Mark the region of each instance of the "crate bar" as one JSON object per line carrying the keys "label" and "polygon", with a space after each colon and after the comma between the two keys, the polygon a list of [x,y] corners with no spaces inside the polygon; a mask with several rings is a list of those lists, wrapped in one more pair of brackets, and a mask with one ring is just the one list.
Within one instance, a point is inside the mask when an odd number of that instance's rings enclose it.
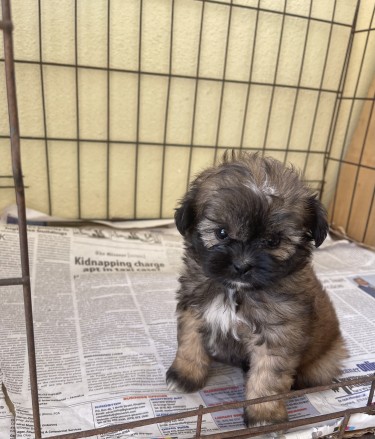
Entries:
{"label": "crate bar", "polygon": [[356,33],[366,32],[370,32],[375,31],[375,28],[367,28],[369,29],[364,29],[353,31]]}
{"label": "crate bar", "polygon": [[[309,19],[307,22],[302,56],[301,65],[300,64],[298,79],[296,92],[294,97],[292,114],[289,127],[285,153],[283,163],[285,165],[287,164],[288,154],[290,150],[292,135],[294,127],[294,122],[298,103],[299,103],[300,92],[300,88],[302,81],[302,77],[304,72],[306,55],[307,50],[307,46],[309,38],[310,26],[311,21]],[[310,0],[308,17],[311,18],[312,12],[313,0]]]}
{"label": "crate bar", "polygon": [[[168,77],[193,80],[217,82],[222,83],[224,79],[208,76],[202,76],[200,75],[194,76],[187,74],[160,72],[141,70],[127,69],[111,67],[108,70],[106,67],[96,66],[91,66],[83,64],[74,64],[44,61],[43,62],[44,66],[62,67],[71,68],[92,70],[97,71],[123,73],[138,75],[161,77]],[[268,87],[271,86],[282,88],[303,90],[337,94],[337,90],[305,86],[297,86],[284,83],[271,83],[255,81],[251,81],[249,84]],[[225,78],[225,83],[239,84],[243,84],[247,85],[250,81],[238,79]],[[41,61],[16,59],[13,62],[21,64],[39,65]],[[0,62],[4,62],[4,59],[0,57]]]}
{"label": "crate bar", "polygon": [[[201,53],[202,44],[204,27],[205,7],[205,2],[203,2],[201,8],[200,23],[199,38],[197,51],[197,55],[196,74],[194,78],[195,82],[194,92],[193,109],[190,137],[189,157],[188,162],[187,176],[186,185],[186,189],[188,189],[191,176],[191,172],[193,159],[193,148],[198,146],[194,143],[195,133],[196,115],[197,109],[197,105],[199,86],[200,73]],[[217,80],[221,82],[223,80],[219,79]],[[175,77],[179,77],[176,74]]]}
{"label": "crate bar", "polygon": [[243,117],[242,124],[240,144],[240,150],[243,150],[244,139],[246,127],[247,117],[249,106],[250,97],[251,91],[251,87],[253,75],[253,70],[255,59],[255,54],[258,30],[259,16],[259,12],[260,0],[258,0],[255,22],[252,47],[250,63],[248,80],[247,87],[246,98]]}
{"label": "crate bar", "polygon": [[[291,17],[320,22],[329,24],[331,23],[338,26],[347,27],[351,27],[351,24],[337,21],[338,22],[322,19],[323,18],[314,17],[288,12],[273,10],[262,7],[258,6],[247,5],[247,4],[234,3],[233,6],[239,8],[253,10],[258,10],[262,12],[267,13],[278,15],[283,15]],[[194,0],[199,1],[205,3],[211,3],[223,6],[229,7],[230,3],[220,0]]]}
{"label": "crate bar", "polygon": [[[276,61],[272,84],[276,84],[279,69],[279,65],[281,50],[283,42],[284,35],[285,21],[287,5],[287,0],[284,0],[283,12],[282,19],[280,34],[278,48]],[[270,102],[267,116],[266,129],[264,136],[262,148],[262,156],[266,155],[265,154],[268,138],[270,127],[271,118],[274,100],[275,91],[275,87],[276,86],[272,85]]]}
{"label": "crate bar", "polygon": [[[316,123],[317,118],[319,110],[319,107],[321,99],[321,91],[319,91],[315,107],[312,125],[310,133],[308,145],[306,153],[304,165],[302,175],[306,175],[307,166],[309,161],[313,138],[315,133]],[[326,50],[322,75],[320,80],[319,89],[322,89],[326,76],[326,72],[327,64],[331,49],[332,36],[333,30],[333,26],[331,23],[330,27]],[[337,0],[335,0],[332,13],[332,19],[333,21],[336,13]]]}
{"label": "crate bar", "polygon": [[51,190],[51,179],[49,150],[48,137],[46,107],[45,83],[44,76],[43,53],[42,34],[42,0],[38,0],[38,28],[39,50],[39,55],[40,63],[39,67],[40,75],[41,93],[42,115],[44,135],[45,138],[44,143],[45,160],[46,172],[47,191],[48,203],[48,214],[51,215],[53,214],[53,210]]}
{"label": "crate bar", "polygon": [[6,20],[2,19],[1,21],[0,19],[0,30],[8,31],[12,31],[13,29],[13,25],[11,21]]}
{"label": "crate bar", "polygon": [[[273,424],[241,430],[235,430],[233,431],[200,436],[200,438],[218,439],[250,437],[254,436],[307,425],[343,417],[358,413],[371,414],[375,414],[375,406],[367,406],[358,408],[348,409],[328,414],[276,424]],[[227,406],[233,404],[227,404],[222,406],[209,408],[197,409],[188,412],[184,412],[174,415],[169,415],[110,426],[79,432],[53,436],[49,436],[48,439],[76,439],[89,437],[94,435],[111,433],[125,429],[130,429],[180,419],[221,411]],[[242,407],[250,401],[234,404]],[[258,398],[256,401],[267,398]]]}
{"label": "crate bar", "polygon": [[[168,146],[183,147],[189,147],[192,145],[189,143],[167,143],[152,141],[138,141],[139,145],[150,146],[158,146],[163,147],[164,145]],[[105,139],[80,138],[82,142],[93,143],[105,143]],[[128,140],[122,139],[120,140],[111,140],[111,143],[116,144],[124,144],[133,145],[135,142],[135,140]],[[67,142],[73,142],[77,139],[72,138],[50,137],[49,140]],[[42,140],[45,138],[42,136],[21,136],[20,139],[23,140]],[[199,148],[214,149],[216,145],[202,144],[195,144],[192,146]],[[295,148],[288,150],[291,152],[298,153],[302,153],[306,152],[304,149]],[[282,149],[269,147],[268,146],[267,151],[286,151],[286,149]],[[309,153],[321,155],[326,153],[323,151],[317,151],[313,150]],[[242,149],[258,151],[259,151],[259,147],[247,147]],[[0,139],[7,139],[10,137],[7,135],[0,135]],[[226,150],[228,146],[220,146],[219,144],[218,149]],[[241,149],[242,146],[238,145],[234,148]]]}
{"label": "crate bar", "polygon": [[[25,314],[26,331],[27,339],[31,394],[35,437],[39,439],[41,435],[38,394],[35,350],[32,309],[31,287],[30,282],[26,217],[25,204],[25,198],[22,174],[20,150],[20,145],[18,115],[16,96],[12,32],[12,28],[10,25],[8,29],[4,29],[4,50],[6,83],[10,131],[12,165],[15,187],[17,208],[18,212],[18,221],[22,277],[26,282],[22,282]],[[2,0],[2,9],[3,19],[7,22],[11,23],[11,13],[9,0]]]}
{"label": "crate bar", "polygon": [[21,278],[12,278],[0,279],[0,286],[23,285],[24,285],[29,282],[30,282],[30,278],[28,277],[23,277]]}
{"label": "crate bar", "polygon": [[135,153],[135,164],[134,187],[134,194],[133,205],[134,219],[139,219],[137,215],[138,199],[139,164],[140,128],[140,124],[142,97],[141,83],[142,77],[142,49],[143,15],[143,0],[140,0],[139,7],[139,18],[138,51],[138,61],[137,84],[137,96],[136,113],[137,117],[136,122],[136,130]]}
{"label": "crate bar", "polygon": [[369,101],[374,101],[374,98],[369,97],[365,97],[347,96],[340,96],[342,97],[338,97],[338,99],[343,100],[352,100]]}
{"label": "crate bar", "polygon": [[203,414],[202,416],[203,405],[200,405],[199,408],[199,413],[197,419],[197,423],[195,439],[200,439],[201,437],[202,418]]}
{"label": "crate bar", "polygon": [[112,1],[108,0],[107,7],[107,67],[106,82],[107,88],[106,113],[106,120],[107,128],[106,132],[107,136],[106,143],[106,216],[109,220],[110,216],[110,196],[111,182],[110,178],[111,158],[110,150],[111,126],[111,98],[110,100],[111,92],[111,73],[109,69],[111,64],[110,54],[111,52],[111,30],[111,2]]}
{"label": "crate bar", "polygon": [[331,118],[329,131],[325,147],[325,156],[323,168],[323,184],[321,189],[320,196],[321,197],[324,191],[325,179],[331,154],[337,123],[341,108],[342,100],[342,95],[344,91],[349,67],[352,54],[352,50],[355,34],[354,32],[357,24],[357,19],[360,5],[359,0],[357,0],[355,12],[353,18],[351,30],[348,43],[344,61],[340,77],[338,89],[338,93],[336,97],[335,103]]}
{"label": "crate bar", "polygon": [[373,208],[375,204],[374,205],[375,196],[375,192],[374,190],[372,197],[369,210],[369,215],[367,219],[366,224],[363,235],[363,242],[365,241],[367,237],[367,233],[369,229],[370,220]]}
{"label": "crate bar", "polygon": [[216,132],[215,150],[213,162],[214,166],[217,162],[218,148],[220,136],[220,132],[222,116],[223,105],[225,90],[227,65],[228,63],[228,52],[230,39],[232,19],[232,10],[233,0],[230,0],[230,5],[227,25],[227,29],[225,46],[225,50],[223,68],[221,88],[220,95],[220,99],[218,116]]}
{"label": "crate bar", "polygon": [[[349,212],[346,223],[343,230],[347,230],[351,222],[352,217],[354,200],[358,190],[358,184],[359,174],[362,168],[361,168],[363,156],[368,139],[368,136],[370,127],[374,112],[375,100],[372,100],[371,108],[367,123],[366,128],[365,134],[362,142],[360,155],[358,159],[358,165],[356,169],[355,180],[352,193],[350,199],[350,203]],[[371,205],[370,207],[367,218],[370,219],[371,209]],[[375,12],[375,7],[374,10]]]}
{"label": "crate bar", "polygon": [[[273,433],[284,430],[330,420],[342,417],[345,419],[346,415],[350,418],[351,415],[359,413],[369,414],[371,415],[375,414],[375,407],[363,407],[361,408],[354,408],[336,412],[329,414],[316,416],[308,418],[276,424],[254,427],[250,429],[238,430],[222,433],[213,434],[202,436],[202,439],[229,439],[248,438],[269,433]],[[57,437],[53,437],[52,439],[57,439]]]}
{"label": "crate bar", "polygon": [[337,439],[342,439],[345,433],[348,423],[350,419],[350,414],[348,413],[346,413],[342,422],[340,426],[339,435],[338,433]]}
{"label": "crate bar", "polygon": [[371,384],[371,386],[367,403],[367,406],[371,406],[373,404],[373,400],[375,391],[375,380],[373,380]]}
{"label": "crate bar", "polygon": [[[76,144],[77,160],[77,202],[78,218],[81,219],[82,210],[81,187],[81,151],[80,128],[80,110],[79,87],[79,82],[78,49],[78,0],[75,0],[74,7],[74,63],[71,67],[75,68],[75,99],[76,121],[76,134],[77,138],[75,140]],[[47,65],[46,63],[43,64]]]}
{"label": "crate bar", "polygon": [[[267,396],[245,401],[222,404],[206,408],[205,407],[170,415],[168,415],[114,425],[73,433],[55,436],[51,436],[47,439],[75,439],[88,437],[92,435],[102,434],[149,425],[197,416],[221,411],[231,409],[239,408],[264,402],[283,400],[290,398],[323,391],[328,390],[337,389],[344,386],[375,382],[375,375],[371,377],[362,377],[354,379],[344,380],[338,383],[328,385],[288,392],[276,395]],[[375,406],[366,406],[354,409],[350,409],[342,412],[337,412],[312,418],[290,421],[283,424],[258,427],[251,430],[258,434],[268,428],[267,432],[274,430],[279,430],[279,425],[285,426],[285,428],[290,428],[305,425],[322,420],[326,420],[338,418],[345,415],[346,412],[355,413],[367,413],[375,411]],[[229,433],[222,433],[202,437],[216,438],[237,437],[241,436],[241,431],[236,430],[234,436],[225,436]]]}
{"label": "crate bar", "polygon": [[170,98],[173,66],[173,49],[174,27],[174,15],[175,1],[171,0],[171,7],[170,28],[169,51],[169,74],[167,86],[166,106],[165,111],[163,140],[162,155],[161,178],[160,196],[159,211],[159,217],[163,219],[163,212],[165,180],[165,172],[167,151],[167,143],[168,129]]}

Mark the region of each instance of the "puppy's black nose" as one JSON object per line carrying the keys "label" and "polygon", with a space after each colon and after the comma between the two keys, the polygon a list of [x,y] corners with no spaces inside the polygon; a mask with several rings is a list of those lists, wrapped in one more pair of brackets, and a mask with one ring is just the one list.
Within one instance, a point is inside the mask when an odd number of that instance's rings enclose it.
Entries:
{"label": "puppy's black nose", "polygon": [[248,272],[252,267],[249,263],[238,261],[234,261],[233,263],[233,267],[236,272],[238,275],[242,275]]}

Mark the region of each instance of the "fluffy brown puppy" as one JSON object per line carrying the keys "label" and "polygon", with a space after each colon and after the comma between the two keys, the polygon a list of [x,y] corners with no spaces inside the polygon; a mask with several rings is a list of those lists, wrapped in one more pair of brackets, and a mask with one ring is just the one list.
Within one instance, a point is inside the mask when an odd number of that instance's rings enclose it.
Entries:
{"label": "fluffy brown puppy", "polygon": [[[185,245],[184,271],[180,279],[181,287],[177,294],[178,336],[178,350],[174,361],[167,373],[167,382],[170,389],[186,392],[196,391],[205,385],[211,359],[242,367],[246,373],[246,397],[250,399],[289,391],[293,385],[297,388],[327,384],[340,372],[341,362],[347,355],[334,308],[311,266],[312,246],[319,247],[327,235],[328,227],[324,207],[301,181],[296,171],[271,158],[262,158],[258,154],[243,154],[225,156],[222,163],[201,173],[192,183],[175,214],[177,228],[184,237]],[[245,423],[249,425],[280,422],[288,419],[285,405],[281,400],[246,407]]]}

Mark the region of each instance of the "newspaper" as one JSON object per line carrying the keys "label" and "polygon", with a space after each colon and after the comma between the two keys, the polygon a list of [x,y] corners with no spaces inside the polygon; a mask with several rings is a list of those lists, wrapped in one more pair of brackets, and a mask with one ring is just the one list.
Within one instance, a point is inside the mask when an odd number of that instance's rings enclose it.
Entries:
{"label": "newspaper", "polygon": [[[171,229],[125,230],[95,228],[29,227],[29,242],[39,393],[43,437],[95,428],[122,422],[145,419],[195,409],[201,404],[207,406],[245,399],[243,374],[239,369],[218,363],[213,364],[206,387],[197,393],[185,394],[168,391],[165,382],[165,373],[173,360],[177,346],[176,339],[175,294],[182,253],[182,241],[177,232]],[[369,376],[375,373],[375,254],[345,241],[328,241],[314,253],[314,266],[336,307],[351,356],[346,362],[343,378]],[[29,386],[22,290],[19,286],[0,287],[0,379],[9,398],[8,405],[0,391],[0,438],[33,438],[31,402]],[[370,387],[363,385],[294,398],[288,402],[289,419],[297,419],[365,405]],[[100,439],[136,437],[142,438],[191,437],[195,434],[196,418],[192,417],[174,422],[162,423],[112,434],[100,435]],[[0,278],[20,276],[18,232],[14,225],[0,225],[0,250],[2,257]],[[204,415],[201,433],[210,433],[243,428],[242,409]],[[340,423],[341,419],[283,434],[288,438],[316,437],[333,432]],[[375,417],[361,414],[351,417],[348,429],[375,428]]]}
{"label": "newspaper", "polygon": [[[39,225],[77,225],[95,224],[118,229],[124,229],[151,228],[165,226],[174,226],[174,219],[137,220],[112,221],[98,220],[80,220],[76,218],[66,218],[48,215],[42,212],[30,208],[26,208],[26,216],[28,224]],[[17,205],[13,204],[3,209],[0,215],[0,224],[9,224],[18,222],[18,210]]]}

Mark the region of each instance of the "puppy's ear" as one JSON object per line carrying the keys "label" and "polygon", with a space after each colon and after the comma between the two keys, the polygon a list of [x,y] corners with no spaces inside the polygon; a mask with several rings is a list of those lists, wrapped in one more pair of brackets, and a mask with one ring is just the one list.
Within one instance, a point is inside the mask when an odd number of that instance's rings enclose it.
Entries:
{"label": "puppy's ear", "polygon": [[329,229],[329,226],[327,220],[327,214],[325,209],[321,202],[315,196],[311,196],[307,201],[308,219],[308,227],[311,233],[311,237],[312,237],[315,243],[315,247],[318,248],[322,244],[326,237]]}
{"label": "puppy's ear", "polygon": [[174,217],[177,228],[180,234],[184,236],[186,232],[194,222],[195,218],[194,199],[194,192],[190,190],[183,199],[180,207],[176,209]]}

